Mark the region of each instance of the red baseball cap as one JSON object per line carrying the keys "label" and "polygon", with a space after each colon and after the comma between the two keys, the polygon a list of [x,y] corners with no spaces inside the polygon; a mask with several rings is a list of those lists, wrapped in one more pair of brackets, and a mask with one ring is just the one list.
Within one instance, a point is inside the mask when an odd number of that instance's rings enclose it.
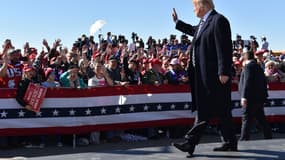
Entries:
{"label": "red baseball cap", "polygon": [[241,65],[241,62],[237,60],[237,61],[234,62],[235,65]]}
{"label": "red baseball cap", "polygon": [[155,58],[151,60],[151,64],[153,65],[158,64],[156,65],[161,65],[162,63],[159,59]]}
{"label": "red baseball cap", "polygon": [[53,69],[52,68],[47,68],[45,71],[45,75],[47,79],[48,77],[53,71]]}
{"label": "red baseball cap", "polygon": [[23,68],[24,73],[25,72],[34,71],[35,70],[31,65],[25,64]]}
{"label": "red baseball cap", "polygon": [[267,51],[263,49],[261,50],[257,51],[256,50],[255,55],[262,55]]}
{"label": "red baseball cap", "polygon": [[101,56],[101,52],[94,52],[93,55],[94,60],[95,58]]}

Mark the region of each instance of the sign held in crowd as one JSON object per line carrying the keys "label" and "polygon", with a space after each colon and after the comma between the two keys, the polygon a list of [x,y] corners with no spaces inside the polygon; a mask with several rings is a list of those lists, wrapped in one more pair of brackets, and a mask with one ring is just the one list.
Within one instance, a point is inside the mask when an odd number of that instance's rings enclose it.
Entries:
{"label": "sign held in crowd", "polygon": [[35,112],[39,112],[44,99],[47,91],[47,88],[44,87],[33,83],[30,83],[28,87],[25,95],[24,98],[25,101],[32,106],[32,110]]}

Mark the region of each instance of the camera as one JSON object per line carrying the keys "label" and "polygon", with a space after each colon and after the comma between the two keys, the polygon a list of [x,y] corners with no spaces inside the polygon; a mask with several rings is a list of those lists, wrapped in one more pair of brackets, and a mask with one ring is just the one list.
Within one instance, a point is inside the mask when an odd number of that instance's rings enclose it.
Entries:
{"label": "camera", "polygon": [[111,36],[112,44],[117,44],[118,42],[117,36],[115,35],[113,35]]}
{"label": "camera", "polygon": [[137,48],[144,48],[144,43],[142,39],[140,39],[135,42],[137,43],[135,43]]}
{"label": "camera", "polygon": [[146,44],[148,45],[148,49],[152,49],[151,48],[156,46],[156,40],[151,37],[153,36],[149,36],[148,40]]}
{"label": "camera", "polygon": [[100,44],[101,43],[104,41],[104,37],[103,34],[99,34],[98,36]]}
{"label": "camera", "polygon": [[264,36],[262,36],[261,39],[262,41],[266,41],[266,37]]}
{"label": "camera", "polygon": [[14,49],[14,45],[13,47],[12,43],[10,39],[6,39],[4,43],[3,48],[5,46],[9,48]]}
{"label": "camera", "polygon": [[185,45],[190,45],[191,44],[190,40],[189,40],[187,35],[183,34],[181,37],[181,43]]}
{"label": "camera", "polygon": [[10,39],[6,39],[5,42],[6,46],[7,45],[11,44],[11,40]]}
{"label": "camera", "polygon": [[131,37],[134,42],[138,37],[137,33],[133,32],[132,31],[132,36]]}
{"label": "camera", "polygon": [[168,42],[167,38],[164,38],[162,41],[162,45],[166,45]]}
{"label": "camera", "polygon": [[117,36],[116,35],[112,35],[112,44],[115,45],[119,45],[117,44],[121,43],[119,44],[128,43],[128,40],[126,40],[125,36],[121,35]]}
{"label": "camera", "polygon": [[118,38],[119,43],[125,43],[126,39],[125,36],[121,35],[119,35]]}
{"label": "camera", "polygon": [[82,39],[80,38],[78,38],[77,41],[76,40],[73,44],[73,46],[77,48],[81,48],[82,43]]}
{"label": "camera", "polygon": [[175,40],[176,39],[176,35],[170,35],[170,40]]}
{"label": "camera", "polygon": [[85,44],[86,45],[89,47],[89,43],[90,41],[88,37],[84,34],[82,36],[77,39],[78,40],[73,43],[73,47],[79,48],[79,50],[82,50],[82,48]]}
{"label": "camera", "polygon": [[237,34],[236,36],[236,40],[241,40],[242,39],[241,35]]}
{"label": "camera", "polygon": [[253,41],[257,40],[256,39],[256,37],[252,35],[251,34],[250,39]]}

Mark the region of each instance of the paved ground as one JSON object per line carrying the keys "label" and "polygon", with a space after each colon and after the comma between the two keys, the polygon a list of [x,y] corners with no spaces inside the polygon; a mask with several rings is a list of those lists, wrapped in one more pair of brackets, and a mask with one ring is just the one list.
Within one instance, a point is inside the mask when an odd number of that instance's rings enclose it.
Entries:
{"label": "paved ground", "polygon": [[[144,160],[180,160],[187,159],[186,154],[179,151],[170,145],[172,141],[180,141],[178,140],[161,139],[159,140],[152,140],[141,142],[130,142],[108,143],[97,145],[93,145],[86,147],[78,147],[74,149],[70,146],[59,148],[52,146],[41,149],[25,149],[23,148],[11,150],[0,151],[0,160],[5,159],[15,159],[48,160],[57,160],[61,159],[76,160]],[[220,144],[217,136],[209,135],[204,137],[201,143],[196,149],[193,160],[203,160],[207,159],[214,160],[227,160],[231,159],[238,160],[285,160],[285,134],[275,134],[273,140],[262,140],[260,135],[256,135],[254,140],[239,143],[239,152],[213,152],[212,149]]]}

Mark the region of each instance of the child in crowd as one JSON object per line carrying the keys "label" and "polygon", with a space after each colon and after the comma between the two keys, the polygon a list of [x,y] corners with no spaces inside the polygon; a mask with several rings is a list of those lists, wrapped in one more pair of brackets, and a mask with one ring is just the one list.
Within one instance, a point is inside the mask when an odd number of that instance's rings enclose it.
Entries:
{"label": "child in crowd", "polygon": [[60,87],[60,83],[56,81],[55,80],[55,73],[53,69],[51,68],[47,68],[45,72],[46,81],[42,83],[42,86],[49,88]]}
{"label": "child in crowd", "polygon": [[[60,87],[60,83],[56,81],[55,80],[55,71],[51,68],[47,68],[45,72],[46,81],[41,84],[41,85],[45,87],[50,88]],[[63,145],[61,141],[61,136],[57,135],[59,136],[56,136],[56,142],[58,147],[62,147]]]}

